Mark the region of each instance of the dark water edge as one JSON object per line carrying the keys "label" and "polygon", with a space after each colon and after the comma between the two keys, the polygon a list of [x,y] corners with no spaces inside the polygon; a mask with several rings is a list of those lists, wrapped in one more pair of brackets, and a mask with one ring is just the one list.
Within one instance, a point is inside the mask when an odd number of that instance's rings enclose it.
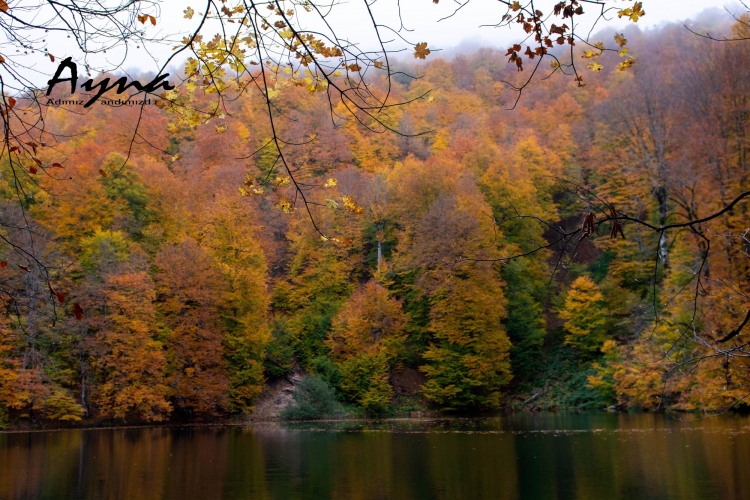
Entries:
{"label": "dark water edge", "polygon": [[334,499],[737,499],[750,499],[750,417],[730,415],[685,423],[664,414],[512,414],[496,418],[413,419],[378,421],[336,421],[301,423],[255,423],[243,426],[122,428],[0,434],[0,499]]}

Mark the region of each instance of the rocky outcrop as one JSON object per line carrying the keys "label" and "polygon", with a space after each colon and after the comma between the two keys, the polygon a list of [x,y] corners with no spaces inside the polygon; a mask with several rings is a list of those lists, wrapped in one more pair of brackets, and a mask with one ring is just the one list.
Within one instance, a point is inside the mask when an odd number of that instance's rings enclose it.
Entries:
{"label": "rocky outcrop", "polygon": [[259,396],[255,403],[255,409],[251,417],[254,420],[275,420],[280,418],[280,413],[292,402],[292,394],[299,382],[306,377],[305,373],[300,367],[296,366],[285,376],[278,379],[269,381]]}

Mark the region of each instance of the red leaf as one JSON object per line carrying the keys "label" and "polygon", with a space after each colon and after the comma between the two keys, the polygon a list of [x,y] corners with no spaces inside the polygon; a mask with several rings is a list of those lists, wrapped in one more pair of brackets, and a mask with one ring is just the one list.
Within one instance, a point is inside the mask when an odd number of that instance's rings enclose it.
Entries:
{"label": "red leaf", "polygon": [[32,166],[29,167],[30,173],[35,174],[39,173],[38,172],[38,169],[32,165]]}
{"label": "red leaf", "polygon": [[41,167],[42,165],[42,161],[37,158],[33,156],[31,157],[37,164],[37,165]]}
{"label": "red leaf", "polygon": [[14,146],[9,149],[9,152],[15,152],[19,151],[19,148],[16,146]]}
{"label": "red leaf", "polygon": [[4,261],[0,261],[0,268],[6,268],[8,264],[7,261],[3,260]]}
{"label": "red leaf", "polygon": [[19,265],[18,266],[18,267],[27,272],[30,272],[30,270],[27,266]]}
{"label": "red leaf", "polygon": [[57,298],[58,302],[61,304],[64,302],[65,296],[63,293],[55,291],[52,286],[48,281],[48,285],[49,289],[53,295]]}
{"label": "red leaf", "polygon": [[51,61],[51,62],[55,62],[55,58],[52,54],[48,53],[47,55],[48,55]]}
{"label": "red leaf", "polygon": [[57,162],[53,162],[51,166],[53,167],[60,168],[64,168],[63,165]]}
{"label": "red leaf", "polygon": [[582,234],[579,240],[580,241],[589,236],[597,229],[595,226],[595,215],[591,212],[585,216],[581,230],[582,230]]}
{"label": "red leaf", "polygon": [[74,303],[73,307],[73,311],[72,311],[77,320],[80,321],[82,320],[84,314],[84,310],[82,308],[79,303]]}

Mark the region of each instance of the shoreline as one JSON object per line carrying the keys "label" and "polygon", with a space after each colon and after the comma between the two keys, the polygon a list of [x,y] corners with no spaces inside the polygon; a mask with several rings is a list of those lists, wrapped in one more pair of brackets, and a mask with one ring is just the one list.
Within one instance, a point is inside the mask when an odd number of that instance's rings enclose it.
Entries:
{"label": "shoreline", "polygon": [[[377,423],[400,422],[426,422],[493,419],[515,414],[565,414],[563,413],[610,415],[651,413],[664,415],[668,412],[633,412],[621,411],[613,412],[605,409],[597,410],[583,410],[573,408],[564,410],[550,411],[527,411],[501,412],[493,414],[481,415],[428,415],[408,417],[320,419],[310,420],[256,419],[249,419],[242,421],[231,421],[171,423],[128,424],[118,425],[92,425],[77,427],[70,427],[60,426],[45,428],[22,428],[0,429],[0,435],[7,434],[37,433],[71,431],[118,430],[163,428],[167,429],[182,428],[229,428],[250,427],[262,425],[303,424],[326,423]],[[720,412],[715,415],[705,416],[689,421],[694,421],[729,415],[746,415],[741,412]],[[679,415],[688,415],[693,412],[678,411]]]}

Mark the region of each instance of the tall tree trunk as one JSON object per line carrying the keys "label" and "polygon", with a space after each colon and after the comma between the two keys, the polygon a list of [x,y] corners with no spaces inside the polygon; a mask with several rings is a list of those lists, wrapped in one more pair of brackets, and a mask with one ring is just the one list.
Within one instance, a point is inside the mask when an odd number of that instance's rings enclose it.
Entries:
{"label": "tall tree trunk", "polygon": [[[660,227],[666,226],[667,212],[668,209],[667,204],[668,195],[666,186],[661,185],[654,189],[653,192],[656,197],[659,204],[659,223]],[[669,263],[668,248],[665,233],[662,231],[660,235],[658,246],[658,251],[659,257],[662,261],[664,268],[667,269],[670,267]]]}

